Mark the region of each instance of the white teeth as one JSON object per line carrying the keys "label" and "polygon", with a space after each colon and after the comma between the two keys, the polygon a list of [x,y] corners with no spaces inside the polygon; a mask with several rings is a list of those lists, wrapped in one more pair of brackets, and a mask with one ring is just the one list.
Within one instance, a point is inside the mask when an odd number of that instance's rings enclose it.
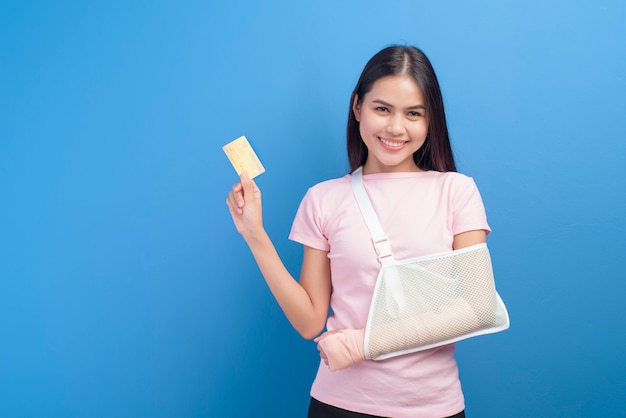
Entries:
{"label": "white teeth", "polygon": [[388,146],[393,147],[398,147],[398,148],[404,145],[406,143],[404,142],[395,142],[389,141],[383,138],[379,138],[381,142]]}

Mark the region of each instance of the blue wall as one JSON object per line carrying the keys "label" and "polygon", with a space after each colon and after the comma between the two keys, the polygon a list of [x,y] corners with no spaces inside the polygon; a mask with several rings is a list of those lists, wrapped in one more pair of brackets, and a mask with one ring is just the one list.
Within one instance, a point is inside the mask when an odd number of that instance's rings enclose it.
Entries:
{"label": "blue wall", "polygon": [[302,248],[286,239],[298,202],[311,184],[347,172],[343,137],[349,94],[367,58],[389,43],[412,43],[427,51],[440,77],[460,170],[476,178],[494,231],[489,240],[500,292],[509,307],[513,327],[507,332],[459,343],[458,354],[470,416],[485,418],[626,416],[625,307],[626,159],[626,5],[621,0],[496,2],[342,1],[291,2],[234,0],[229,2],[173,1],[149,2],[4,2],[0,8],[0,417],[250,417],[302,417],[318,359],[314,343],[302,340],[282,315],[231,222],[223,200],[236,177],[220,147],[240,135],[247,135],[268,169],[257,181],[264,192],[265,224],[290,270],[297,275]]}

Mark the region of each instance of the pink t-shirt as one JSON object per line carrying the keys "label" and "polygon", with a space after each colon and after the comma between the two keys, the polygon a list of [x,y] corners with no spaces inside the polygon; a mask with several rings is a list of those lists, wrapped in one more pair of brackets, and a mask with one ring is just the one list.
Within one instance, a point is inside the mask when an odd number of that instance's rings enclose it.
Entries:
{"label": "pink t-shirt", "polygon": [[[358,412],[389,417],[442,417],[452,415],[464,409],[464,401],[454,355],[455,345],[446,346],[396,357],[381,361],[364,361],[346,369],[333,372],[321,361],[310,395],[322,402],[341,408]],[[458,173],[425,172],[381,173],[363,175],[363,182],[381,224],[389,239],[396,261],[451,250],[454,235],[471,230],[490,230],[481,198],[473,179]],[[289,238],[305,245],[328,252],[332,277],[331,313],[327,321],[327,329],[365,328],[373,290],[380,267],[372,242],[352,191],[350,174],[341,178],[325,181],[309,189],[301,203],[293,224]]]}

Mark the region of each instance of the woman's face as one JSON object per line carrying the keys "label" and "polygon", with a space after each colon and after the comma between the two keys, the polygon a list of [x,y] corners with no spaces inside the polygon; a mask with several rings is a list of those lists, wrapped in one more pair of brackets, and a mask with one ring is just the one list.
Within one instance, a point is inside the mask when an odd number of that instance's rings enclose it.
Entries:
{"label": "woman's face", "polygon": [[428,131],[428,118],[422,91],[413,79],[407,75],[383,77],[374,83],[372,89],[361,98],[355,97],[353,105],[353,110],[357,119],[361,136],[368,150],[368,157],[363,169],[364,174],[383,172],[421,171],[413,160],[413,154],[424,144]]}

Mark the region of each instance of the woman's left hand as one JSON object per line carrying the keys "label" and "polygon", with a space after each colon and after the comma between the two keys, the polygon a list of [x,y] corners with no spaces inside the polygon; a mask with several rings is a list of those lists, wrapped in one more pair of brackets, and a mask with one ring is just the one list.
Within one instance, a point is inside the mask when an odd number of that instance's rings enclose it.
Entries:
{"label": "woman's left hand", "polygon": [[364,341],[365,329],[339,329],[326,332],[319,336],[314,341],[318,343],[318,348],[321,358],[331,371],[340,370],[351,366],[366,359],[364,352]]}

